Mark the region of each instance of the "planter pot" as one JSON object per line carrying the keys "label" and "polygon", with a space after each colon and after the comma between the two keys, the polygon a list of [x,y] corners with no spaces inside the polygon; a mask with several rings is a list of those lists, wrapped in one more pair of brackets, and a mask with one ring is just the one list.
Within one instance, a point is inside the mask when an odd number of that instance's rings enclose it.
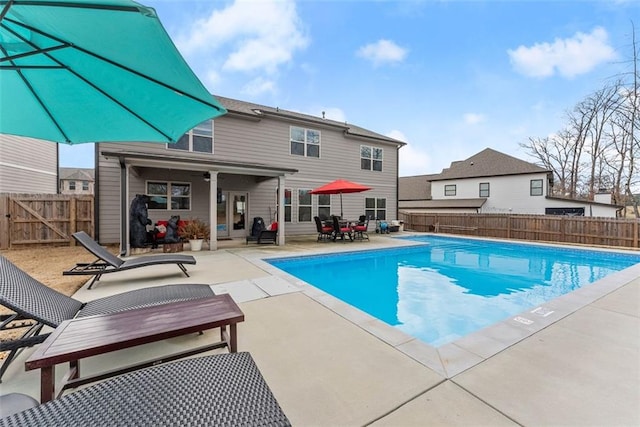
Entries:
{"label": "planter pot", "polygon": [[203,239],[190,239],[189,242],[191,251],[201,251],[203,242]]}

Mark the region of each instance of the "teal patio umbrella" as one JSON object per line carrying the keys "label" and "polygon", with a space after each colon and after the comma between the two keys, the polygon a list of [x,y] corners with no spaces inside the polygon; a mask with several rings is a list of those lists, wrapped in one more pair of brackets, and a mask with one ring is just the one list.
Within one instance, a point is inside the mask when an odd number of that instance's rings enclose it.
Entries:
{"label": "teal patio umbrella", "polygon": [[201,122],[225,114],[226,110],[210,94],[184,60],[163,27],[154,10],[130,0],[71,1],[67,0],[0,0],[0,133],[19,135],[65,143],[136,141],[155,142],[175,142],[187,131]]}

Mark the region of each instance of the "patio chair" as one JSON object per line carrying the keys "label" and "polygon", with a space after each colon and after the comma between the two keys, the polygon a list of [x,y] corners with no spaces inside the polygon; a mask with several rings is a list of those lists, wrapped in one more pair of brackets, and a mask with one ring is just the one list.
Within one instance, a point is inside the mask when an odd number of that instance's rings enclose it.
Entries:
{"label": "patio chair", "polygon": [[87,289],[91,289],[95,282],[99,281],[103,274],[112,273],[142,267],[164,264],[176,264],[187,277],[190,277],[184,265],[187,264],[196,264],[195,258],[189,255],[173,254],[152,255],[144,256],[127,260],[124,260],[111,253],[88,235],[83,230],[72,235],[74,239],[99,259],[91,263],[78,263],[72,268],[63,272],[63,275],[94,275]]}
{"label": "patio chair", "polygon": [[[249,353],[240,352],[187,359],[155,366],[127,373],[73,392],[62,397],[0,419],[0,426],[35,425],[66,426],[128,426],[139,425],[172,426],[186,425],[195,426],[287,426],[291,425]],[[12,395],[0,396],[0,403],[9,399]]]}
{"label": "patio chair", "polygon": [[354,238],[354,240],[369,240],[368,232],[368,228],[369,220],[365,217],[364,221],[361,225],[361,223],[356,224],[353,228]]}
{"label": "patio chair", "polygon": [[209,285],[191,284],[170,285],[150,287],[101,298],[84,303],[48,287],[37,280],[0,255],[0,304],[15,313],[1,316],[0,330],[19,329],[28,329],[18,338],[0,342],[0,351],[9,351],[8,355],[0,368],[0,381],[9,364],[23,349],[43,342],[49,334],[39,334],[44,325],[55,328],[63,321],[74,318],[102,314],[108,314],[152,306],[207,297],[215,294]]}
{"label": "patio chair", "polygon": [[324,225],[323,224],[321,220],[318,216],[314,216],[314,220],[316,224],[318,235],[317,241],[327,241],[332,237],[333,231],[333,227],[328,226]]}
{"label": "patio chair", "polygon": [[248,246],[249,242],[255,242],[258,244],[275,244],[277,240],[278,223],[274,222],[267,228],[264,224],[264,220],[260,217],[255,217],[253,220],[252,230],[250,235],[246,237],[246,243]]}
{"label": "patio chair", "polygon": [[345,242],[345,233],[352,242],[353,240],[352,228],[347,224],[341,225],[338,217],[333,215],[333,241],[335,241],[339,235],[342,241]]}

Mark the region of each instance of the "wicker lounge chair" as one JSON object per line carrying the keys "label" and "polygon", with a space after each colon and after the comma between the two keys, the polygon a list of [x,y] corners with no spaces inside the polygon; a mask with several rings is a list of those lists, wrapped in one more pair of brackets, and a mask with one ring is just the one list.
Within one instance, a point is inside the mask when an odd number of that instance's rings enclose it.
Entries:
{"label": "wicker lounge chair", "polygon": [[0,351],[10,351],[0,370],[0,380],[10,363],[22,349],[43,342],[49,334],[39,334],[44,325],[56,328],[62,321],[78,317],[113,313],[151,306],[212,296],[214,294],[209,285],[190,284],[172,285],[145,288],[98,299],[84,303],[49,288],[20,269],[0,254],[0,305],[7,307],[16,314],[1,316],[0,330],[25,328],[26,332],[18,339],[0,342]]}
{"label": "wicker lounge chair", "polygon": [[184,264],[197,264],[194,256],[175,254],[167,254],[143,256],[127,260],[123,260],[112,254],[89,236],[89,235],[82,231],[73,234],[74,239],[99,259],[91,263],[79,263],[74,267],[63,272],[63,275],[93,275],[94,277],[87,288],[90,289],[100,278],[104,274],[122,271],[136,268],[164,264],[176,264],[188,278],[189,276]]}
{"label": "wicker lounge chair", "polygon": [[164,426],[289,426],[290,423],[248,352],[241,352],[188,359],[156,366],[124,374],[66,395],[60,398],[0,419],[0,426],[34,425],[69,426],[139,426],[143,425]]}

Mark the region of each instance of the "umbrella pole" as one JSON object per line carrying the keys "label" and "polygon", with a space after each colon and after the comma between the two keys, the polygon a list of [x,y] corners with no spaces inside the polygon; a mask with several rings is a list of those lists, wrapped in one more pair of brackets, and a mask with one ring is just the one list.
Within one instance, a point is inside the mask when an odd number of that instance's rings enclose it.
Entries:
{"label": "umbrella pole", "polygon": [[341,210],[341,217],[340,215],[341,220],[344,220],[343,211],[343,207],[342,192],[340,194]]}

